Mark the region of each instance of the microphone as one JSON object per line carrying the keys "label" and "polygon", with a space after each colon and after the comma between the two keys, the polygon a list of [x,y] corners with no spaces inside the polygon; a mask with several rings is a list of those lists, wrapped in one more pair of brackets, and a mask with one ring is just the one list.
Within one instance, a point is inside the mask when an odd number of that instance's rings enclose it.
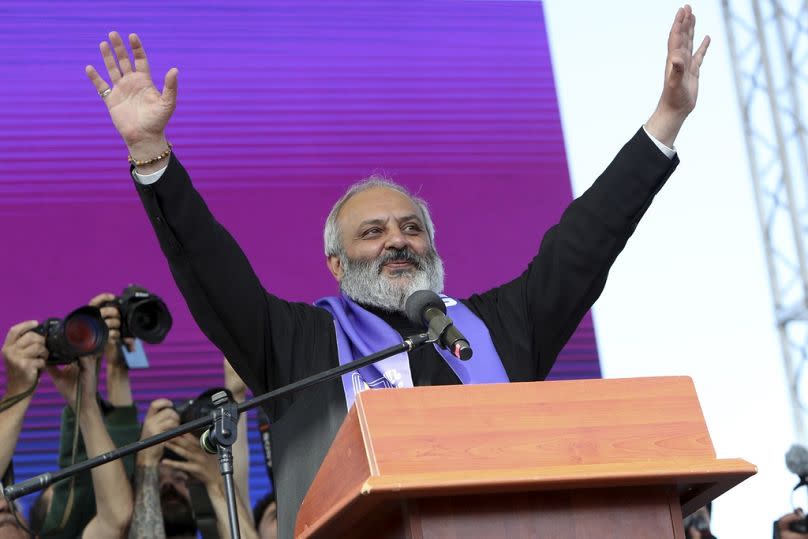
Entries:
{"label": "microphone", "polygon": [[[785,460],[788,470],[795,474],[799,477],[800,481],[792,490],[792,495],[799,487],[808,485],[808,449],[801,445],[793,444],[786,454]],[[806,518],[790,522],[788,526],[789,530],[799,534],[804,534],[808,533],[808,516]]]}
{"label": "microphone", "polygon": [[786,465],[788,470],[800,477],[801,481],[797,487],[808,484],[808,449],[801,445],[793,444],[786,454]]}
{"label": "microphone", "polygon": [[414,324],[427,326],[431,337],[436,337],[441,346],[459,359],[466,360],[472,358],[473,352],[468,341],[454,325],[452,320],[446,314],[446,306],[438,295],[430,290],[419,290],[410,295],[405,304],[405,312],[409,320]]}

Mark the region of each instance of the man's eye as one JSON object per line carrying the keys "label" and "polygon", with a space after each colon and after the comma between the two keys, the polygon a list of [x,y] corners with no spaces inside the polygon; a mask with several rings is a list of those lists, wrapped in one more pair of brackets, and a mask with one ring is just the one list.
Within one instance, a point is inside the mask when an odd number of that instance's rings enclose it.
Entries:
{"label": "man's eye", "polygon": [[381,233],[381,229],[378,227],[374,227],[368,229],[363,232],[362,237],[365,237],[375,235]]}
{"label": "man's eye", "polygon": [[403,226],[402,229],[406,232],[410,232],[417,233],[421,231],[421,227],[418,225],[414,223],[410,223]]}

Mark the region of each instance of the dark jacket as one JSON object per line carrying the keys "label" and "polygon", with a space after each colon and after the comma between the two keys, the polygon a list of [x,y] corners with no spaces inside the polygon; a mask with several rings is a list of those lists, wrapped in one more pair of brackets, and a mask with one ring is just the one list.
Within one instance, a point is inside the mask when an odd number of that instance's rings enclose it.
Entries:
{"label": "dark jacket", "polygon": [[[567,207],[559,222],[545,233],[538,253],[514,281],[462,300],[485,322],[511,381],[542,380],[547,376],[559,352],[604,287],[608,271],[654,197],[678,164],[678,158],[668,159],[641,129],[624,147],[590,189]],[[201,330],[225,355],[256,395],[338,365],[333,320],[327,311],[307,304],[287,302],[265,291],[237,243],[213,217],[178,160],[173,154],[162,178],[150,186],[136,185],[176,282]],[[280,537],[292,537],[297,510],[347,411],[340,379],[297,394],[266,408],[272,422],[271,435]],[[446,374],[439,360],[431,358],[434,375],[414,376],[415,383],[423,385],[444,381]]]}

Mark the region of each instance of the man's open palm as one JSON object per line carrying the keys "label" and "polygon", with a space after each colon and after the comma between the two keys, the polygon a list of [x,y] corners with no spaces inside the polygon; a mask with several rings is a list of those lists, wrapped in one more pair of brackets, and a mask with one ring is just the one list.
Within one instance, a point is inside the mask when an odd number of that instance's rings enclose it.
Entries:
{"label": "man's open palm", "polygon": [[103,41],[100,45],[103,60],[110,79],[109,85],[90,64],[86,68],[86,72],[97,91],[103,96],[114,125],[130,148],[144,141],[162,137],[166,126],[176,106],[178,69],[172,68],[167,72],[162,93],[158,91],[153,83],[145,51],[137,35],[129,34],[129,41],[134,59],[134,67],[120,35],[116,32],[110,32],[110,42]]}
{"label": "man's open palm", "polygon": [[668,41],[668,53],[665,76],[665,84],[660,102],[661,105],[675,111],[687,114],[693,110],[697,102],[699,79],[699,72],[710,41],[709,35],[705,37],[694,55],[693,50],[695,23],[695,17],[690,6],[686,5],[677,11],[670,33]]}

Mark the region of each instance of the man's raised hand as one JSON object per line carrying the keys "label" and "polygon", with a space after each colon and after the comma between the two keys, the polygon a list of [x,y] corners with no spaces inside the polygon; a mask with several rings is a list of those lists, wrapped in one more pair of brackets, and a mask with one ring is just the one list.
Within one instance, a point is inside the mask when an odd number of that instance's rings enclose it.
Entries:
{"label": "man's raised hand", "polygon": [[677,11],[668,39],[668,48],[663,89],[656,111],[646,124],[646,129],[656,138],[668,146],[672,146],[678,132],[687,116],[695,107],[698,95],[700,68],[710,43],[710,36],[705,36],[697,50],[693,52],[694,35],[696,18],[688,4]]}
{"label": "man's raised hand", "polygon": [[109,42],[105,41],[100,44],[102,58],[111,82],[105,81],[91,64],[84,69],[96,90],[103,97],[114,125],[124,140],[133,158],[137,160],[147,160],[161,154],[167,147],[165,128],[176,106],[178,71],[175,67],[166,72],[162,94],[155,86],[152,79],[145,50],[136,34],[129,34],[129,42],[133,53],[134,63],[130,60],[129,54],[120,35],[113,31],[109,35]]}

